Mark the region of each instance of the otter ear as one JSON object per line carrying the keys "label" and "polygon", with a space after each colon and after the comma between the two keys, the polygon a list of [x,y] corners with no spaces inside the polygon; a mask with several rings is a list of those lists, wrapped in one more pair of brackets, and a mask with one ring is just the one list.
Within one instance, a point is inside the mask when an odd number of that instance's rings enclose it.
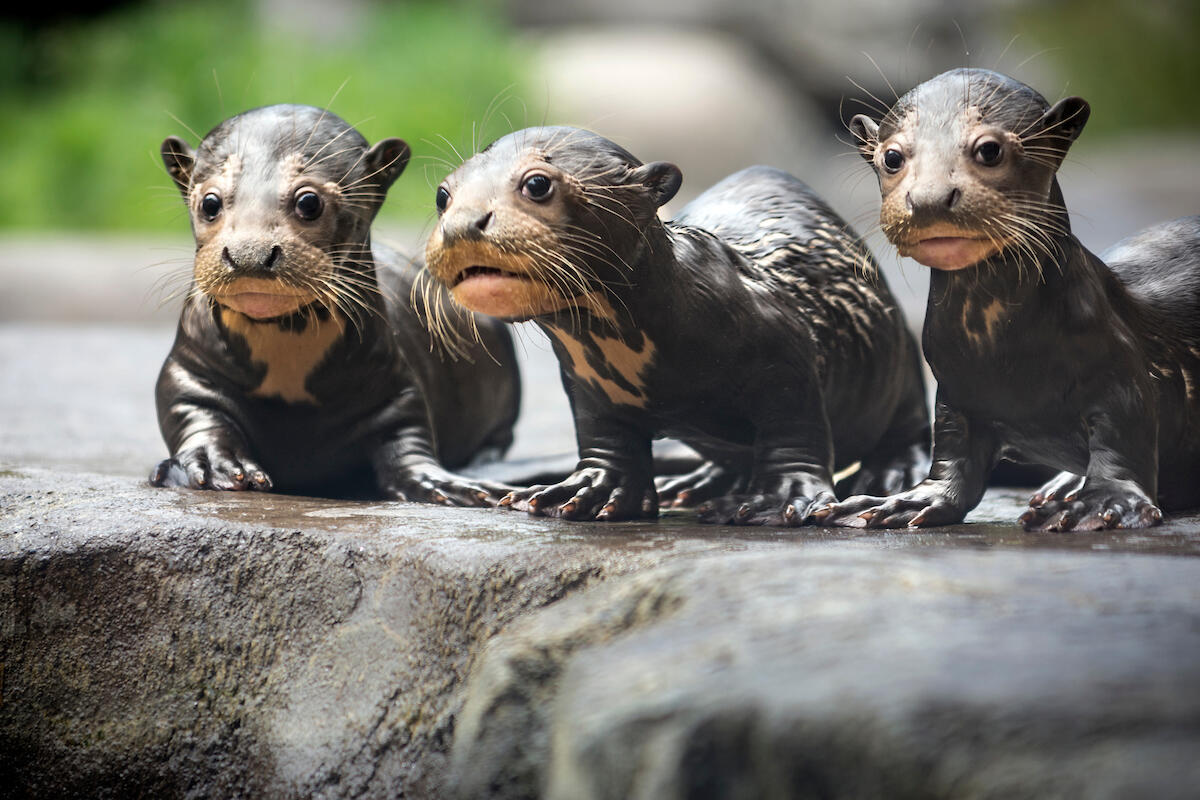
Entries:
{"label": "otter ear", "polygon": [[171,136],[164,140],[161,147],[161,156],[167,171],[186,199],[190,185],[192,173],[195,161],[193,149],[183,140],[179,137]]}
{"label": "otter ear", "polygon": [[411,151],[406,142],[397,138],[388,138],[380,141],[368,150],[364,160],[367,175],[383,189],[388,189],[399,175],[403,172],[411,156]]}
{"label": "otter ear", "polygon": [[1055,104],[1040,119],[1038,125],[1041,135],[1065,140],[1063,147],[1064,151],[1078,138],[1090,116],[1090,105],[1082,97],[1068,97]]}
{"label": "otter ear", "polygon": [[675,164],[659,161],[646,164],[631,171],[631,182],[643,184],[651,191],[655,206],[660,207],[672,199],[680,188],[682,181],[682,172]]}
{"label": "otter ear", "polygon": [[874,163],[875,152],[878,145],[878,137],[879,125],[871,118],[862,114],[857,114],[851,120],[849,126],[850,132],[855,138],[860,155],[868,162]]}

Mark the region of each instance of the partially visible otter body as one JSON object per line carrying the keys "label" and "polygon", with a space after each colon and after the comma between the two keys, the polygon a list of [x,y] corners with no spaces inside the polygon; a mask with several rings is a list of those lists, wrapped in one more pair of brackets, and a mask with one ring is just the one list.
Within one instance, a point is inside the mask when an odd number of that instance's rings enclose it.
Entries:
{"label": "partially visible otter body", "polygon": [[673,222],[660,222],[656,210],[674,195],[682,180],[678,167],[662,162],[643,164],[622,148],[596,134],[572,128],[536,128],[507,135],[462,165],[437,190],[440,219],[427,244],[427,269],[469,308],[510,320],[534,320],[550,337],[574,413],[580,458],[575,472],[558,484],[514,492],[507,502],[537,513],[584,520],[653,517],[659,508],[651,457],[651,438],[672,435],[711,460],[694,474],[664,484],[664,500],[700,505],[702,521],[762,524],[801,523],[814,505],[833,501],[832,469],[861,461],[854,485],[892,492],[912,483],[926,464],[929,430],[918,349],[870,256],[844,222],[796,178],[762,166],[734,174],[696,199]]}
{"label": "partially visible otter body", "polygon": [[[175,343],[162,369],[156,391],[160,426],[171,455],[152,471],[151,483],[218,489],[283,489],[324,493],[361,493],[462,504],[482,504],[498,490],[449,473],[481,456],[499,457],[511,442],[520,391],[511,338],[501,323],[477,319],[481,343],[455,361],[431,351],[429,335],[409,300],[420,267],[371,241],[369,228],[388,188],[407,163],[410,150],[400,139],[385,139],[372,147],[347,123],[323,109],[285,104],[252,110],[220,123],[194,151],[175,136],[163,142],[163,160],[187,203],[196,240],[194,283],[184,305]],[[470,318],[447,320],[472,337]]]}
{"label": "partially visible otter body", "polygon": [[880,123],[859,115],[851,124],[881,182],[883,230],[901,253],[933,268],[924,331],[924,352],[938,382],[932,468],[928,479],[909,491],[887,498],[855,497],[816,514],[830,522],[881,527],[936,525],[961,521],[982,496],[988,471],[999,457],[1065,470],[1034,495],[1021,521],[1029,528],[1058,530],[1153,526],[1161,520],[1161,510],[1200,505],[1200,217],[1162,225],[1111,250],[1108,267],[1074,238],[1055,172],[1089,116],[1089,104],[1074,96],[1051,106],[1040,94],[1013,79],[985,70],[961,69],[933,78],[902,97]]}

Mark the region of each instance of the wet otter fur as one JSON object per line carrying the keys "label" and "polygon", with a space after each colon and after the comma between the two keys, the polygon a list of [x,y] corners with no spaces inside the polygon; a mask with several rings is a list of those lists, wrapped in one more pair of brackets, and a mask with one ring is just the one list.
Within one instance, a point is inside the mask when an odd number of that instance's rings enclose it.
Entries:
{"label": "wet otter fur", "polygon": [[183,306],[175,342],[161,370],[156,391],[160,428],[171,453],[150,474],[152,485],[231,490],[252,489],[377,496],[469,505],[490,504],[502,490],[450,473],[478,458],[499,457],[510,444],[520,394],[510,333],[494,320],[461,315],[444,323],[479,341],[456,361],[430,348],[430,337],[409,298],[420,267],[370,239],[370,227],[389,187],[409,161],[409,146],[393,137],[371,146],[355,129],[329,111],[308,106],[280,105],[253,109],[222,122],[194,149],[176,136],[164,140],[161,156],[189,209],[196,245],[192,286]]}
{"label": "wet otter fur", "polygon": [[556,484],[515,491],[504,502],[530,512],[572,519],[614,520],[657,516],[659,504],[651,455],[651,438],[664,435],[684,441],[709,460],[694,474],[665,483],[668,501],[697,504],[704,523],[801,524],[813,508],[834,500],[833,467],[862,462],[852,485],[894,492],[915,480],[926,464],[929,426],[917,346],[869,253],[845,223],[802,182],[778,170],[758,166],[734,174],[702,194],[669,223],[659,220],[658,209],[675,195],[683,177],[675,164],[643,163],[623,148],[592,132],[564,127],[525,129],[503,137],[456,169],[437,190],[438,222],[426,245],[426,267],[459,304],[509,321],[532,320],[549,335],[574,415],[580,457],[574,473]]}
{"label": "wet otter fur", "polygon": [[932,470],[914,489],[889,497],[853,497],[815,513],[825,523],[879,527],[924,526],[957,523],[980,501],[990,467],[1001,457],[1064,470],[1033,495],[1021,521],[1028,529],[1059,530],[1154,526],[1162,520],[1162,510],[1200,506],[1200,250],[1200,218],[1192,217],[1154,227],[1097,258],[1073,236],[1056,172],[1091,114],[1087,102],[1072,96],[1051,105],[1037,91],[1009,77],[982,69],[957,69],[927,81],[900,98],[879,123],[862,114],[851,121],[863,155],[878,175],[882,197],[880,225],[900,253],[932,268],[923,338],[924,352],[937,381]]}

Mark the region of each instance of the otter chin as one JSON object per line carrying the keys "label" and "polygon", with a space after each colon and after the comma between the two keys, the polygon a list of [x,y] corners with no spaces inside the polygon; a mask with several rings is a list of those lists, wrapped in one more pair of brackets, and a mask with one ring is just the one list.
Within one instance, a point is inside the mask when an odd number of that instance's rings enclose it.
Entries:
{"label": "otter chin", "polygon": [[463,270],[450,290],[455,302],[473,311],[509,321],[523,321],[539,315],[553,313],[567,307],[571,302],[543,283],[529,276],[492,267],[473,266]]}
{"label": "otter chin", "polygon": [[311,293],[270,280],[246,278],[236,281],[219,292],[210,292],[211,296],[222,306],[257,320],[266,320],[292,314],[314,301],[316,297]]}
{"label": "otter chin", "polygon": [[985,260],[997,252],[997,248],[993,242],[987,239],[962,236],[934,236],[920,240],[913,244],[900,249],[901,254],[912,258],[924,266],[945,271],[955,271],[973,266]]}
{"label": "otter chin", "polygon": [[221,305],[255,319],[266,320],[294,313],[309,303],[303,298],[292,295],[283,295],[254,292],[245,292],[221,297],[217,299]]}

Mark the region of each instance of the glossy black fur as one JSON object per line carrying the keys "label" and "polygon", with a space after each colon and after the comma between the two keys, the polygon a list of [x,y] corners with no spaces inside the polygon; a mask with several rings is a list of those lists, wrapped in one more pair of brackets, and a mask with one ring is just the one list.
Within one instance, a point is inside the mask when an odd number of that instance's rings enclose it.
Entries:
{"label": "glossy black fur", "polygon": [[[586,263],[591,290],[616,312],[612,318],[577,307],[532,317],[547,333],[558,357],[575,420],[580,459],[574,475],[553,486],[537,486],[509,497],[515,507],[568,518],[616,519],[657,514],[650,441],[668,435],[689,444],[713,462],[680,482],[667,482],[671,499],[709,499],[701,508],[702,521],[759,524],[800,524],[814,501],[833,499],[832,470],[862,461],[855,486],[893,491],[918,478],[927,457],[929,422],[917,346],[873,261],[852,230],[802,182],[778,170],[758,166],[733,174],[698,197],[667,223],[653,213],[678,187],[678,171],[671,165],[646,165],[605,139],[585,132],[542,129],[512,134],[463,166],[446,184],[451,193],[486,179],[500,198],[493,226],[505,224],[507,171],[530,148],[547,147],[551,162],[593,189],[592,206],[573,201],[563,214],[605,244],[575,255]],[[637,382],[613,366],[595,342],[617,340],[634,353],[654,346],[653,357]],[[581,373],[562,336],[586,347],[587,369],[639,400],[620,403]],[[442,221],[453,237],[478,218],[479,209],[457,210],[452,202]]]}
{"label": "glossy black fur", "polygon": [[[250,111],[224,122],[205,138],[191,162],[185,145],[169,139],[163,157],[187,198],[189,184],[220,168],[231,153],[245,153],[250,140],[273,150],[279,160],[297,152],[315,161],[314,177],[368,187],[369,201],[341,204],[331,250],[351,242],[362,246],[352,263],[338,268],[353,271],[354,298],[336,306],[248,324],[294,331],[331,324],[331,313],[342,315],[346,328],[303,382],[314,403],[256,394],[268,367],[252,359],[246,337],[226,326],[226,312],[209,296],[193,292],[185,302],[173,347],[161,371],[156,391],[160,428],[172,455],[151,474],[152,484],[231,489],[277,489],[318,494],[396,497],[479,505],[489,488],[448,473],[477,459],[500,457],[510,444],[519,401],[519,384],[511,336],[503,324],[481,317],[477,321],[481,341],[456,360],[431,347],[431,337],[410,298],[421,265],[370,239],[370,224],[392,177],[371,177],[364,165],[367,142],[340,119],[317,108],[278,106]],[[269,222],[287,212],[269,208],[263,218],[240,217],[239,224],[252,227],[267,251],[274,241]],[[259,178],[246,174],[238,189]],[[465,315],[458,324],[469,337]],[[231,213],[241,213],[230,199]]]}
{"label": "glossy black fur", "polygon": [[[1051,178],[1045,215],[1035,217],[1044,245],[1029,248],[1007,247],[980,264],[956,271],[932,270],[923,337],[924,353],[938,382],[934,427],[934,462],[928,479],[913,489],[889,498],[854,497],[817,514],[833,523],[879,527],[946,524],[960,521],[982,498],[988,472],[1000,457],[1065,471],[1035,494],[1022,520],[1030,528],[1055,530],[1154,525],[1162,518],[1154,500],[1166,510],[1200,506],[1200,216],[1154,226],[1096,257],[1073,236],[1057,179]],[[862,135],[868,160],[877,141],[884,144],[914,108],[922,114],[963,112],[966,96],[995,98],[997,111],[990,121],[1036,138],[1039,123],[1060,136],[1050,176],[1087,118],[1087,103],[1072,97],[1053,108],[1033,90],[996,73],[960,70],[934,79],[901,99],[874,136]],[[926,146],[952,156],[960,144],[935,128],[922,133]],[[927,186],[931,198],[948,197],[949,183]],[[944,203],[931,203],[927,213],[952,218]],[[989,324],[985,308],[1001,309]],[[1065,105],[1075,110],[1065,117],[1056,111]]]}

